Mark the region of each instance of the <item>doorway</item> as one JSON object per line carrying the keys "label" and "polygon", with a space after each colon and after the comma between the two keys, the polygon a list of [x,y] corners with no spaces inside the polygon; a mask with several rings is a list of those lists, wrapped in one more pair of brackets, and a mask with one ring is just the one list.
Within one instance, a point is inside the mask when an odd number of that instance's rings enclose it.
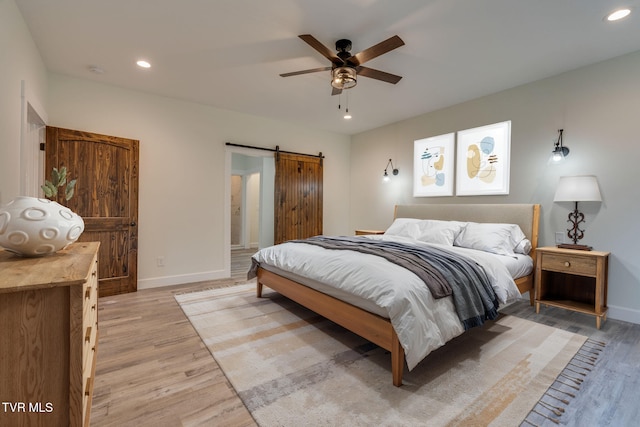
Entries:
{"label": "doorway", "polygon": [[20,194],[35,197],[44,197],[40,185],[44,183],[45,158],[41,146],[46,142],[46,114],[35,97],[30,92],[24,79],[21,83],[22,101],[22,120],[20,154],[21,159],[20,172]]}
{"label": "doorway", "polygon": [[225,268],[229,276],[238,279],[245,278],[250,264],[250,258],[258,249],[273,245],[274,239],[274,193],[275,165],[273,153],[262,150],[227,146],[227,179],[225,205],[226,218],[225,257]]}
{"label": "doorway", "polygon": [[260,235],[260,192],[262,173],[257,172],[247,175],[233,174],[231,178],[231,246],[232,250],[258,248]]}

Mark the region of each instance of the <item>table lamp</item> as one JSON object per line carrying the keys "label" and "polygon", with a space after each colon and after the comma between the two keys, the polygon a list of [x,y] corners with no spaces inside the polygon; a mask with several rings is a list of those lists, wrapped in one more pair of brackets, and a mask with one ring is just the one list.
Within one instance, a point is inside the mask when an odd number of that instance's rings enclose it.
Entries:
{"label": "table lamp", "polygon": [[580,229],[580,224],[584,222],[584,214],[578,210],[578,202],[591,201],[602,201],[596,176],[590,175],[584,175],[582,176],[566,176],[560,177],[554,198],[554,202],[575,202],[575,207],[574,211],[568,214],[568,221],[571,225],[567,231],[567,236],[573,240],[573,244],[559,244],[558,247],[563,248],[583,250],[591,250],[592,246],[578,244],[578,241],[584,237],[584,230]]}

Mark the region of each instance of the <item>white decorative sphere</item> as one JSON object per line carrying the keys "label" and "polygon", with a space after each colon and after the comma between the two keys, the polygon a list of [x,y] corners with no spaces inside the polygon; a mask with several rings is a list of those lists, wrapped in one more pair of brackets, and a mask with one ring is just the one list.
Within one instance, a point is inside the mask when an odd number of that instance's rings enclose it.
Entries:
{"label": "white decorative sphere", "polygon": [[19,196],[4,206],[0,208],[0,246],[6,250],[24,256],[40,256],[56,252],[74,242],[78,239],[84,230],[84,222],[81,217],[68,208],[50,200],[24,196]]}

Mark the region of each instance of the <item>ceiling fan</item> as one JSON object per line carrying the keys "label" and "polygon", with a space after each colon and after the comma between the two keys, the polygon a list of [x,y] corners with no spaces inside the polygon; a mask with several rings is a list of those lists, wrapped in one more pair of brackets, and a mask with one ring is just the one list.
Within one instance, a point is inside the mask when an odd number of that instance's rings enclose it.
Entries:
{"label": "ceiling fan", "polygon": [[336,41],[336,54],[310,34],[304,34],[299,37],[331,62],[331,66],[280,74],[283,77],[325,71],[331,71],[331,77],[332,95],[340,94],[344,90],[354,87],[357,83],[357,76],[359,75],[395,84],[403,77],[362,66],[363,63],[404,45],[403,39],[396,35],[385,40],[354,55],[350,53],[352,45],[351,40],[343,39]]}

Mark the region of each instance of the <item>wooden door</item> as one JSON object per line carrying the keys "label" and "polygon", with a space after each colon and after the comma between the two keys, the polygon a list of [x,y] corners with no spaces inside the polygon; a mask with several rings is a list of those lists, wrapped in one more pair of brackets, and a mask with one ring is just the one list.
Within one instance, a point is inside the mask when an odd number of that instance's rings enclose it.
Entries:
{"label": "wooden door", "polygon": [[322,234],[323,214],[323,171],[322,156],[316,157],[283,153],[276,152],[275,189],[275,220],[274,243],[278,244],[293,239],[300,239]]}
{"label": "wooden door", "polygon": [[74,196],[68,201],[64,201],[61,194],[57,200],[84,218],[85,230],[78,241],[97,241],[101,243],[99,253],[99,297],[137,291],[137,245],[139,141],[81,131],[51,127],[47,127],[45,153],[45,175],[49,178],[53,167],[67,167],[69,179],[77,179]]}

